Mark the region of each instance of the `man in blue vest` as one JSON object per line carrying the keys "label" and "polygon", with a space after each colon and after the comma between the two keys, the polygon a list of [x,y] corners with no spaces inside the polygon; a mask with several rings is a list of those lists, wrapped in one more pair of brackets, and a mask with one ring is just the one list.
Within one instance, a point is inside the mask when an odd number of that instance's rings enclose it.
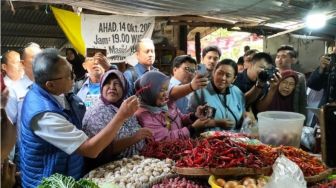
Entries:
{"label": "man in blue vest", "polygon": [[35,82],[26,96],[23,103],[21,123],[22,125],[20,155],[22,182],[22,187],[36,187],[40,184],[43,177],[47,177],[55,173],[59,173],[79,179],[83,174],[83,156],[92,158],[96,158],[98,154],[112,142],[123,122],[135,112],[139,105],[137,97],[133,96],[124,101],[115,117],[113,117],[107,126],[95,136],[90,139],[81,129],[81,123],[85,110],[85,105],[76,95],[67,93],[72,89],[75,77],[71,65],[63,58],[58,53],[57,49],[45,49],[34,58],[33,65],[33,71]]}

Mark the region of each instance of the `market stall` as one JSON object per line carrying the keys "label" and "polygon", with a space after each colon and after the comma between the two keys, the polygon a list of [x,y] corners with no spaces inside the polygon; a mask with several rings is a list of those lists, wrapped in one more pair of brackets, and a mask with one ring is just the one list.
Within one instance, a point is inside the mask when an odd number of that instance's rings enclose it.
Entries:
{"label": "market stall", "polygon": [[[161,187],[206,187],[221,188],[219,187],[232,188],[269,187],[271,183],[281,187],[284,185],[282,181],[288,181],[292,184],[297,183],[299,187],[332,187],[336,186],[335,171],[324,164],[319,157],[292,146],[273,146],[262,144],[259,140],[252,138],[246,134],[221,131],[205,132],[200,138],[194,139],[167,141],[162,141],[158,142],[151,140],[139,155],[111,162],[89,172],[81,181],[94,182],[100,187],[152,187],[156,188]],[[279,170],[286,173],[279,176]],[[295,165],[291,166],[292,161]]]}

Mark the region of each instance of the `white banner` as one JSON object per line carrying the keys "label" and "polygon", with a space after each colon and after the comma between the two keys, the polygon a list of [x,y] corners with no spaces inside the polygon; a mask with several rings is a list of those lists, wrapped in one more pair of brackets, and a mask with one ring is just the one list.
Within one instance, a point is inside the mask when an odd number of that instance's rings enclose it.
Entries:
{"label": "white banner", "polygon": [[86,45],[86,48],[101,48],[107,50],[107,56],[110,60],[110,63],[117,63],[125,61],[125,57],[132,55],[135,51],[134,45],[142,38],[151,38],[152,33],[154,28],[155,18],[153,17],[137,17],[129,16],[113,15],[109,16],[103,15],[98,15],[82,14],[81,19],[82,17],[81,27],[82,35]]}

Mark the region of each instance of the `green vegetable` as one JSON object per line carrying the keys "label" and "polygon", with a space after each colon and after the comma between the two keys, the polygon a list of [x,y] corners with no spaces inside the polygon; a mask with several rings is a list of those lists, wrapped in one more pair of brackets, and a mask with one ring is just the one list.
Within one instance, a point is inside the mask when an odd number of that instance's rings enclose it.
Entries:
{"label": "green vegetable", "polygon": [[93,182],[89,180],[85,179],[81,179],[78,181],[78,185],[79,184],[81,188],[99,188],[99,186]]}
{"label": "green vegetable", "polygon": [[83,179],[81,179],[77,182],[74,178],[66,176],[57,173],[47,178],[43,178],[42,182],[41,183],[38,187],[39,188],[99,188],[99,186],[93,182],[89,180]]}

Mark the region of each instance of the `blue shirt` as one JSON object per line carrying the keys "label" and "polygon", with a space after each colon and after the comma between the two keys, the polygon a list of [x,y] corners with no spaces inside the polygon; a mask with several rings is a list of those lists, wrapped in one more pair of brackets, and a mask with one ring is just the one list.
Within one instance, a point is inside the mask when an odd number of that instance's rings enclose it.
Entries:
{"label": "blue shirt", "polygon": [[[214,120],[228,119],[231,120],[237,125],[232,129],[237,129],[240,119],[242,118],[245,111],[245,96],[237,86],[231,85],[228,87],[225,94],[220,93],[216,92],[211,82],[210,81],[206,88],[198,90],[193,93],[189,102],[189,111],[196,111],[197,106],[206,104],[216,109]],[[209,130],[218,130],[222,129],[217,127],[216,128],[212,128]]]}
{"label": "blue shirt", "polygon": [[[127,69],[124,73],[124,75],[129,84],[129,90],[128,96],[133,95],[135,92],[134,84],[137,79],[139,78],[148,71],[148,70],[145,65],[139,63],[134,66],[134,67]],[[151,71],[159,71],[158,69],[152,66],[150,70]]]}
{"label": "blue shirt", "polygon": [[[246,69],[242,72],[237,74],[237,77],[233,84],[235,85],[244,93],[248,92],[256,83],[256,81],[254,81],[250,80],[247,74],[247,69]],[[265,84],[263,89],[262,92],[258,98],[259,99],[263,96],[265,96],[268,92],[268,84]],[[256,116],[257,111],[255,107],[257,100],[250,104],[252,107],[252,109]],[[246,106],[246,108],[249,108],[249,106]]]}
{"label": "blue shirt", "polygon": [[[179,110],[184,114],[185,114],[189,113],[188,108],[189,98],[190,100],[191,94],[190,94],[184,97],[180,98],[177,100],[175,102]],[[171,77],[169,87],[169,93],[170,93],[173,87],[176,86],[181,85],[181,82],[174,77]]]}
{"label": "blue shirt", "polygon": [[86,107],[90,107],[91,106],[99,99],[100,93],[100,83],[92,83],[88,77],[87,80],[83,83],[82,88],[78,91],[77,96],[84,102]]}

